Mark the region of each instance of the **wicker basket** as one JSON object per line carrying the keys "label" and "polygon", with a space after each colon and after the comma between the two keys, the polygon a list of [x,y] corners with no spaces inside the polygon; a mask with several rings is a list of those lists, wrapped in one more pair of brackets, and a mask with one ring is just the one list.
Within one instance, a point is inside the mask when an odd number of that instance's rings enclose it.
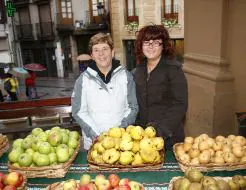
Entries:
{"label": "wicker basket", "polygon": [[194,167],[200,171],[206,172],[209,171],[232,171],[237,170],[246,169],[246,163],[226,163],[221,165],[221,164],[212,163],[204,164],[195,165],[188,163],[183,163],[178,156],[176,152],[176,147],[184,143],[178,143],[173,146],[173,150],[176,160],[177,160],[180,167],[183,172],[184,172],[190,167]]}
{"label": "wicker basket", "polygon": [[27,190],[27,179],[23,174],[23,182],[20,187],[17,187],[17,190]]}
{"label": "wicker basket", "polygon": [[[15,171],[19,172],[23,174],[28,178],[37,178],[41,177],[50,178],[61,178],[65,176],[68,171],[68,170],[72,163],[75,159],[78,153],[80,148],[80,143],[77,148],[75,149],[73,154],[70,159],[66,162],[64,163],[55,165],[38,167],[18,167],[14,166],[9,163],[8,164],[8,168],[9,172],[14,171]],[[79,141],[80,142],[80,138]]]}
{"label": "wicker basket", "polygon": [[87,155],[87,158],[90,171],[91,170],[113,170],[126,171],[133,170],[142,171],[157,170],[163,167],[164,161],[164,151],[159,151],[161,159],[160,160],[158,163],[149,164],[131,165],[123,165],[117,164],[113,165],[104,163],[103,164],[99,164],[95,163],[91,157],[91,149],[90,149]]}
{"label": "wicker basket", "polygon": [[[51,184],[45,188],[47,189],[45,190],[63,190],[63,187],[64,181],[60,182],[58,182]],[[144,190],[144,187],[141,183],[141,190]],[[79,180],[76,180],[77,184],[78,187],[79,185]]]}
{"label": "wicker basket", "polygon": [[3,154],[4,153],[9,149],[9,142],[7,136],[0,134],[0,158]]}
{"label": "wicker basket", "polygon": [[[173,177],[170,182],[168,188],[168,190],[173,190],[173,183],[180,178],[182,177],[180,176],[178,177]],[[221,179],[227,181],[233,178],[231,177],[213,177],[214,179],[219,180]]]}

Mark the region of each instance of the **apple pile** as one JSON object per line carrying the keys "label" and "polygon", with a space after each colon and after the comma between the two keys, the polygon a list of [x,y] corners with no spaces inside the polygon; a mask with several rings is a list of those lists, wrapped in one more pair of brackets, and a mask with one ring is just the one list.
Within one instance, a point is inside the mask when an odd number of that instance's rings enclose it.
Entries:
{"label": "apple pile", "polygon": [[209,137],[207,134],[203,134],[195,138],[191,137],[186,137],[183,143],[179,144],[175,149],[176,154],[181,161],[183,163],[195,165],[213,163],[221,165],[229,163],[229,164],[246,163],[246,141],[245,137],[241,136],[230,135],[226,137],[220,135],[213,138]]}
{"label": "apple pile", "polygon": [[238,175],[234,175],[231,179],[227,180],[223,180],[222,178],[216,178],[208,176],[205,176],[195,168],[187,168],[189,169],[185,172],[185,176],[179,178],[173,182],[173,190],[245,190],[246,186],[246,178],[243,177],[245,176]]}
{"label": "apple pile", "polygon": [[12,172],[5,174],[1,172],[0,173],[0,189],[3,190],[16,190],[17,188],[22,186],[24,182],[24,177],[21,173],[17,172]]}
{"label": "apple pile", "polygon": [[77,183],[77,181],[73,179],[70,179],[64,182],[63,185],[63,189],[66,190],[76,189],[81,190],[142,190],[143,188],[143,186],[139,183],[135,181],[131,180],[130,180],[127,178],[120,179],[118,175],[116,174],[110,174],[107,179],[103,174],[99,174],[94,178],[96,179],[92,180],[90,175],[86,174],[85,174],[81,176],[79,183]]}
{"label": "apple pile", "polygon": [[160,151],[164,150],[164,141],[162,137],[156,137],[156,130],[151,126],[144,129],[140,126],[129,125],[126,129],[117,127],[110,128],[108,132],[105,132],[100,135],[92,146],[90,152],[90,156],[93,161],[97,164],[124,165],[139,165],[153,163],[160,163],[161,161]]}
{"label": "apple pile", "polygon": [[59,127],[53,127],[52,129],[44,131],[40,128],[34,128],[31,132],[26,138],[22,139],[21,138],[17,139],[13,142],[12,147],[13,147],[11,151],[8,155],[9,162],[14,166],[19,167],[36,167],[54,165],[61,163],[67,162],[73,154],[74,150],[76,149],[79,144],[79,133],[76,131],[70,131],[67,129],[63,129]]}

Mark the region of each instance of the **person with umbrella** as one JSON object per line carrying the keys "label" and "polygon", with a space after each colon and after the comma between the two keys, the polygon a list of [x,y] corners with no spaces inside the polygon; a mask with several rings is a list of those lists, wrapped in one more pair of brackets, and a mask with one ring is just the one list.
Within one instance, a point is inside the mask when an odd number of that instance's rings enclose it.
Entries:
{"label": "person with umbrella", "polygon": [[38,98],[38,96],[36,86],[36,77],[37,77],[34,71],[28,70],[29,76],[29,77],[25,79],[26,91],[26,96],[30,101],[32,98],[34,93],[34,98]]}
{"label": "person with umbrella", "polygon": [[[18,81],[12,74],[8,73],[6,73],[6,76],[4,80],[4,86],[8,86],[10,87],[4,89],[7,91],[7,92],[11,100],[12,101],[16,101],[18,100],[17,93],[17,89],[19,85]],[[5,85],[8,83],[9,83],[9,85]]]}

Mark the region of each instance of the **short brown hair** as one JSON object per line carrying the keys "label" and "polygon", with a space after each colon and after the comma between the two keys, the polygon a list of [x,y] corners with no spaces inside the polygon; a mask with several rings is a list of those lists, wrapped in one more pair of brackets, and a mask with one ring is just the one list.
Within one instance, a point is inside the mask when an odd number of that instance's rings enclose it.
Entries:
{"label": "short brown hair", "polygon": [[142,45],[143,41],[147,41],[152,40],[161,39],[163,43],[163,49],[162,53],[163,55],[168,57],[169,58],[173,58],[175,53],[175,51],[171,42],[169,34],[167,29],[162,25],[147,25],[149,26],[145,26],[139,30],[136,34],[137,34],[135,45],[135,50],[137,63],[141,63],[143,60],[144,56],[142,50]]}
{"label": "short brown hair", "polygon": [[92,52],[92,47],[97,44],[104,43],[108,44],[111,49],[111,51],[114,47],[112,38],[109,33],[99,33],[91,37],[91,39],[90,39],[88,48],[90,55]]}

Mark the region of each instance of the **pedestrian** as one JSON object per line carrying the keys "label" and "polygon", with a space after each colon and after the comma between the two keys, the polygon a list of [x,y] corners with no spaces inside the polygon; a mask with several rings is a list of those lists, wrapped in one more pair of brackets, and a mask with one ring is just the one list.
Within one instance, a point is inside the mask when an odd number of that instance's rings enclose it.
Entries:
{"label": "pedestrian", "polygon": [[26,95],[27,99],[31,100],[32,98],[33,100],[33,96],[34,94],[34,98],[38,98],[38,96],[36,86],[36,79],[37,77],[34,71],[28,70],[29,75],[30,76],[26,78],[25,81],[26,91]]}
{"label": "pedestrian", "polygon": [[17,89],[19,85],[18,81],[12,74],[8,73],[6,73],[6,76],[4,80],[4,87],[7,92],[9,96],[11,101],[17,101],[18,99],[17,93]]}
{"label": "pedestrian", "polygon": [[109,34],[99,33],[91,38],[89,42],[89,51],[93,60],[85,71],[81,73],[80,77],[76,80],[74,90],[72,94],[72,115],[81,127],[84,141],[84,149],[88,150],[90,147],[94,138],[113,127],[126,127],[131,124],[134,124],[138,110],[138,106],[136,97],[135,84],[132,74],[123,66],[119,64],[119,60],[113,59],[114,53],[114,48],[111,36]]}
{"label": "pedestrian", "polygon": [[138,124],[143,126],[150,125],[154,126],[157,130],[157,134],[165,139],[166,148],[171,149],[174,144],[178,142],[182,142],[184,139],[184,128],[183,123],[188,105],[188,98],[187,81],[183,71],[182,70],[182,64],[175,59],[175,51],[170,42],[169,32],[162,25],[150,25],[142,27],[137,34],[135,47],[137,64],[134,74],[136,85],[137,98],[139,105],[139,115]]}

